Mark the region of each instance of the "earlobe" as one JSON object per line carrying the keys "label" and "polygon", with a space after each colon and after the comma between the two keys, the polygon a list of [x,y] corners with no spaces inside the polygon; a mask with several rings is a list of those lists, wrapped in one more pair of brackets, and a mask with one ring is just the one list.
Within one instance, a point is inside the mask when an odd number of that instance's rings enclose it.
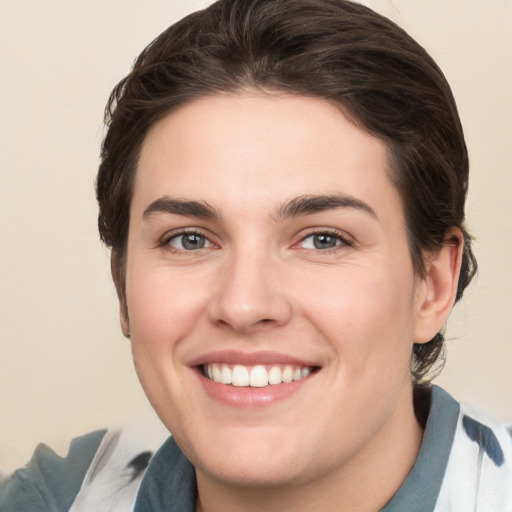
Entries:
{"label": "earlobe", "polygon": [[414,343],[425,343],[431,340],[444,326],[449,316],[455,301],[462,259],[464,241],[462,233],[458,228],[454,227],[447,231],[442,249],[427,257],[425,275],[422,279],[421,291],[418,295],[418,299],[414,338]]}
{"label": "earlobe", "polygon": [[129,322],[127,309],[125,304],[124,302],[120,300],[119,304],[120,310],[120,321],[121,329],[123,334],[126,338],[130,339],[131,335]]}

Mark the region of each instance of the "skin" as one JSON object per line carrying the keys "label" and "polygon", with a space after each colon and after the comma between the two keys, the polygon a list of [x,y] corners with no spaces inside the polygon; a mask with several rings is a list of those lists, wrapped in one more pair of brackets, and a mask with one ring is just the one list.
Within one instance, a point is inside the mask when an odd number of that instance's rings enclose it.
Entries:
{"label": "skin", "polygon": [[[378,510],[387,503],[413,466],[423,435],[413,413],[410,362],[413,342],[425,343],[444,325],[453,303],[461,252],[460,235],[455,229],[451,234],[458,241],[427,257],[427,275],[417,277],[412,266],[400,197],[389,180],[388,153],[383,143],[350,123],[339,108],[319,99],[273,94],[243,92],[199,98],[162,119],[151,129],[143,145],[134,186],[127,253],[126,288],[127,313],[121,310],[122,330],[130,335],[136,369],[144,389],[157,413],[197,469],[198,510],[334,510]],[[206,393],[195,363],[218,349],[245,355],[269,351],[309,362],[319,369],[288,397],[257,407],[227,405]],[[343,203],[313,211],[305,196],[334,196]],[[170,199],[195,203],[182,210],[160,208]],[[183,229],[196,234],[197,250],[184,246]],[[303,205],[292,214],[290,203]],[[207,206],[207,212],[198,211],[197,204]]]}

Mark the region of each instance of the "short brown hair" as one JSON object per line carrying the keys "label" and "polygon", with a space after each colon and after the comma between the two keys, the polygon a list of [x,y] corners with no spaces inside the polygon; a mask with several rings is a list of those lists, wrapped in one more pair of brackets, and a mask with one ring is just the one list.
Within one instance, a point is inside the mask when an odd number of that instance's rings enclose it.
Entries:
{"label": "short brown hair", "polygon": [[[443,73],[423,48],[394,23],[363,6],[346,0],[219,0],[206,9],[192,14],[170,27],[144,49],[129,74],[113,89],[106,110],[107,133],[103,143],[97,182],[100,237],[112,250],[114,277],[122,305],[124,301],[124,270],[133,182],[142,143],[154,123],[184,103],[209,94],[251,88],[322,98],[340,105],[354,123],[385,142],[389,150],[392,171],[391,178],[403,201],[412,261],[417,274],[424,274],[424,252],[442,248],[448,229],[455,226],[461,229],[464,237],[464,252],[456,299],[460,299],[476,270],[476,261],[471,249],[471,238],[464,226],[464,207],[468,184],[468,155],[455,101]],[[445,340],[441,331],[427,343],[414,345],[412,372],[415,383],[421,382],[442,353]]]}

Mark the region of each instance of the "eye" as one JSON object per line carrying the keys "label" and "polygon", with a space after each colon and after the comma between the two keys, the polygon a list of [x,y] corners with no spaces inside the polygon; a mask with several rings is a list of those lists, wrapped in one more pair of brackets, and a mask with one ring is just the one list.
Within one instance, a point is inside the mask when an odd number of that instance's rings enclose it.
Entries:
{"label": "eye", "polygon": [[192,251],[210,247],[214,246],[205,236],[199,233],[193,232],[187,232],[183,233],[176,234],[171,237],[166,241],[166,245],[178,250],[185,251]]}
{"label": "eye", "polygon": [[324,232],[317,232],[309,235],[303,238],[300,243],[301,247],[306,249],[321,250],[331,250],[343,245],[346,246],[351,246],[350,242],[340,235],[336,233]]}

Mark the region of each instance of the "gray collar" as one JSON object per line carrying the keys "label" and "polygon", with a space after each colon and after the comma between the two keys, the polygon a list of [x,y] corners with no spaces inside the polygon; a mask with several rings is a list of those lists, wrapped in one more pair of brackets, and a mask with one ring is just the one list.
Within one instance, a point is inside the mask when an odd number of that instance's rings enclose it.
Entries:
{"label": "gray collar", "polygon": [[444,476],[456,429],[460,406],[449,394],[437,386],[433,386],[431,394],[431,404],[421,446],[415,463],[406,479],[388,504],[380,512],[433,512]]}
{"label": "gray collar", "polygon": [[[446,468],[456,428],[460,405],[447,393],[437,386],[432,386],[431,405],[420,450],[415,464],[403,484],[388,504],[380,512],[433,512]],[[194,468],[171,437],[164,444],[153,457],[140,486],[135,506],[134,512],[194,512],[197,492]]]}

